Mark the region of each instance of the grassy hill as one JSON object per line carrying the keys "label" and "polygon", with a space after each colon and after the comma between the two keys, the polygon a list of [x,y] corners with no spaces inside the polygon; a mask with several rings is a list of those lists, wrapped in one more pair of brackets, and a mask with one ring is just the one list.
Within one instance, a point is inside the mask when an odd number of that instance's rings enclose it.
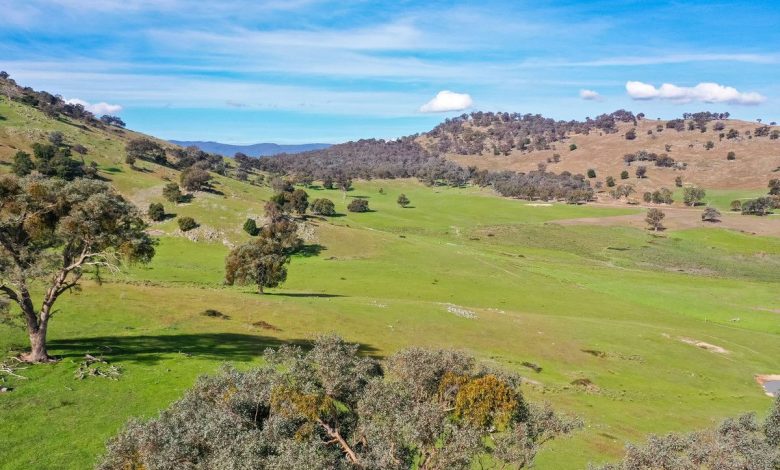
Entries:
{"label": "grassy hill", "polygon": [[[78,469],[91,467],[109,437],[131,416],[153,416],[190,386],[199,374],[214,372],[225,361],[243,368],[260,362],[263,349],[287,342],[305,342],[322,332],[334,332],[365,345],[367,353],[382,356],[409,345],[466,349],[526,376],[525,394],[583,417],[586,429],[543,450],[537,468],[579,468],[618,457],[626,441],[642,441],[648,433],[696,429],[747,410],[764,414],[770,403],[753,376],[780,372],[780,297],[780,238],[736,231],[696,222],[655,236],[633,223],[642,217],[642,209],[599,205],[538,204],[497,197],[489,189],[428,187],[411,180],[358,181],[349,193],[313,186],[310,196],[332,198],[340,217],[308,220],[305,231],[309,250],[293,259],[287,283],[261,297],[250,287],[223,286],[223,264],[230,245],[248,239],[240,227],[248,216],[258,217],[272,190],[216,175],[216,193],[197,193],[191,203],[165,207],[178,216],[192,216],[202,224],[193,236],[182,236],[173,218],[150,228],[161,241],[152,264],[133,267],[102,282],[85,281],[83,291],[62,297],[50,328],[51,352],[63,360],[19,371],[29,379],[5,379],[14,391],[0,395],[0,460],[5,468]],[[133,132],[83,127],[77,122],[52,120],[32,108],[0,98],[0,172],[6,172],[12,155],[59,129],[70,144],[80,143],[90,150],[85,158],[99,163],[100,174],[141,207],[163,200],[160,191],[168,180],[178,180],[178,171],[143,162],[136,171],[124,163],[124,144]],[[76,380],[73,374],[86,353],[100,355],[123,370],[117,382],[99,378]],[[26,346],[24,330],[0,323],[0,352],[9,356]],[[353,197],[367,197],[373,213],[346,213],[346,205]],[[680,209],[679,219],[698,221],[700,210]],[[588,165],[574,156],[564,151],[562,165]],[[413,207],[402,209],[395,202],[399,193],[406,193]],[[227,318],[203,316],[206,308],[221,311]],[[737,162],[753,161],[747,150],[739,150]],[[757,179],[739,190],[761,190]],[[764,218],[770,233],[780,220]],[[540,365],[541,373],[523,366],[523,361]],[[726,216],[750,223],[755,217]],[[576,138],[582,150],[591,144]]]}

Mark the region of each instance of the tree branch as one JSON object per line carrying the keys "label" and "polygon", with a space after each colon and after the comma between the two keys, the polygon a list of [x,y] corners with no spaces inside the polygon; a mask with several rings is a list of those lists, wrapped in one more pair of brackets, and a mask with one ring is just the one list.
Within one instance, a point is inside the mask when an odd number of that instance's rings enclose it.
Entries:
{"label": "tree branch", "polygon": [[324,429],[328,436],[332,438],[339,443],[343,451],[348,457],[351,463],[355,464],[358,463],[358,459],[355,453],[343,438],[338,431],[338,430],[331,427],[325,422],[318,418],[317,423]]}

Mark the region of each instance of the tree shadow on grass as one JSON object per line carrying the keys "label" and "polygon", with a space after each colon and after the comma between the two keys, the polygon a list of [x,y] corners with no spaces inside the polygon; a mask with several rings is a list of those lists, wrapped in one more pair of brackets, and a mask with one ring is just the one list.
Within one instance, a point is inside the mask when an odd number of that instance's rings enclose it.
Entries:
{"label": "tree shadow on grass", "polygon": [[294,254],[303,257],[312,257],[320,255],[322,251],[328,250],[325,246],[318,244],[308,244],[303,246]]}
{"label": "tree shadow on grass", "polygon": [[[146,336],[115,336],[53,340],[49,342],[50,353],[60,358],[82,359],[86,353],[101,357],[110,362],[130,362],[147,365],[154,365],[163,360],[170,359],[178,355],[184,360],[188,357],[220,361],[245,362],[260,357],[267,348],[277,348],[283,345],[295,344],[309,350],[312,344],[311,340],[303,339],[282,340],[266,336],[232,333],[205,333],[203,334],[181,334]],[[372,355],[376,353],[376,348],[361,344],[360,349],[362,354]]]}
{"label": "tree shadow on grass", "polygon": [[273,293],[267,292],[263,295],[283,297],[298,298],[334,298],[345,297],[347,296],[337,294],[315,293],[293,293],[277,292]]}

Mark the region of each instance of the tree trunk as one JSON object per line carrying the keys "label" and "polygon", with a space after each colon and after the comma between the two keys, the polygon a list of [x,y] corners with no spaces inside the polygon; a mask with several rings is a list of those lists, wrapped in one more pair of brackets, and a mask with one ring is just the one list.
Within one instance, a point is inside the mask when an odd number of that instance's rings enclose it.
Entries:
{"label": "tree trunk", "polygon": [[51,362],[52,358],[48,354],[47,346],[46,342],[47,324],[44,323],[39,326],[37,330],[29,332],[30,343],[31,345],[31,350],[29,353],[22,355],[22,361],[34,363]]}
{"label": "tree trunk", "polygon": [[259,285],[258,288],[258,292],[260,295],[264,294],[264,289],[263,285]]}

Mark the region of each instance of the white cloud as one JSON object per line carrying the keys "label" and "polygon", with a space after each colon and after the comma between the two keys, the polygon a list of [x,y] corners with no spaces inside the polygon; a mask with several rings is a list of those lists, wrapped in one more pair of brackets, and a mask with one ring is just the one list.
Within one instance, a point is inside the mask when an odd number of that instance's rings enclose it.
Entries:
{"label": "white cloud", "polygon": [[64,100],[69,104],[81,104],[86,110],[91,112],[97,116],[108,115],[114,115],[120,113],[124,107],[120,105],[103,102],[92,104],[86,101],[76,98]]}
{"label": "white cloud", "polygon": [[587,89],[581,89],[579,93],[580,98],[584,100],[595,101],[603,101],[604,99],[599,93],[593,90]]}
{"label": "white cloud", "polygon": [[442,90],[434,98],[420,107],[419,111],[425,113],[433,113],[455,111],[462,111],[472,106],[473,102],[471,95],[452,92],[447,90]]}
{"label": "white cloud", "polygon": [[686,103],[694,101],[699,101],[709,103],[725,103],[743,105],[756,105],[766,101],[766,97],[756,92],[740,92],[735,88],[714,83],[706,82],[700,83],[693,87],[682,87],[666,83],[657,88],[653,85],[637,81],[628,81],[625,86],[628,94],[631,98],[638,100],[648,100],[657,99],[668,100],[680,103]]}

